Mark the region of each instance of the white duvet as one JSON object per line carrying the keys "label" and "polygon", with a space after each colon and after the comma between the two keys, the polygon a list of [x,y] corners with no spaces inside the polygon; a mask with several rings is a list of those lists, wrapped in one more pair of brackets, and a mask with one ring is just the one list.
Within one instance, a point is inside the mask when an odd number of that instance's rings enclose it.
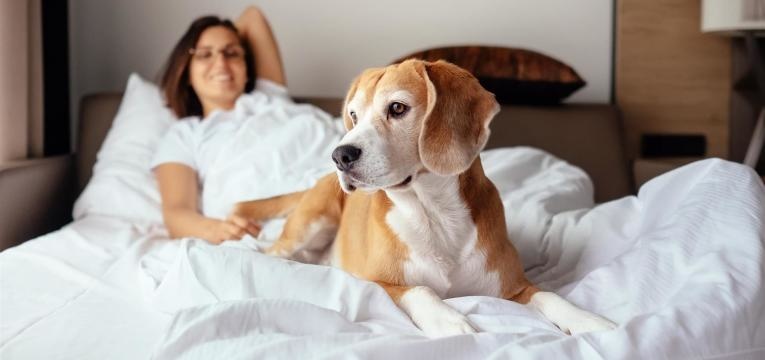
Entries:
{"label": "white duvet", "polygon": [[519,250],[530,279],[545,289],[553,290],[579,306],[602,315],[620,324],[615,331],[566,336],[536,312],[510,301],[479,296],[446,299],[482,331],[478,334],[436,339],[426,338],[378,286],[328,267],[291,262],[259,254],[254,238],[213,246],[196,239],[169,240],[157,214],[156,189],[116,189],[124,199],[137,190],[131,207],[105,214],[95,210],[106,194],[93,190],[80,199],[77,220],[61,230],[0,253],[0,358],[6,359],[277,358],[295,359],[316,358],[446,359],[487,358],[596,358],[619,359],[720,357],[724,358],[765,358],[765,295],[764,291],[765,189],[754,171],[743,166],[716,159],[694,163],[661,176],[645,184],[638,195],[595,206],[592,202],[592,185],[584,172],[543,152],[528,148],[490,150],[482,154],[486,172],[499,188],[504,200],[510,236]]}

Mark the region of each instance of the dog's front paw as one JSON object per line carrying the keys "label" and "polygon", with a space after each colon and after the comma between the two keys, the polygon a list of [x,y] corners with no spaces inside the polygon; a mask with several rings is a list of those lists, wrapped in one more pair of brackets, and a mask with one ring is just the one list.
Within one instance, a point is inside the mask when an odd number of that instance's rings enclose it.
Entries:
{"label": "dog's front paw", "polygon": [[429,316],[424,316],[417,320],[414,320],[415,324],[429,337],[433,338],[450,336],[475,333],[477,332],[469,322],[466,316],[448,307],[448,311],[439,311],[438,315],[435,312]]}
{"label": "dog's front paw", "polygon": [[613,330],[613,329],[617,328],[617,324],[595,314],[583,311],[575,316],[566,324],[560,324],[562,330],[572,335],[589,332]]}
{"label": "dog's front paw", "polygon": [[616,324],[596,314],[580,309],[558,295],[551,292],[543,292],[541,291],[534,294],[531,298],[529,304],[538,310],[563,331],[569,334],[574,335],[586,332],[610,330],[617,328]]}
{"label": "dog's front paw", "polygon": [[414,323],[429,337],[440,337],[476,333],[476,329],[470,324],[466,316],[460,313],[442,301],[430,288],[422,286],[417,286],[409,290],[402,296],[401,301],[402,308],[408,313]]}

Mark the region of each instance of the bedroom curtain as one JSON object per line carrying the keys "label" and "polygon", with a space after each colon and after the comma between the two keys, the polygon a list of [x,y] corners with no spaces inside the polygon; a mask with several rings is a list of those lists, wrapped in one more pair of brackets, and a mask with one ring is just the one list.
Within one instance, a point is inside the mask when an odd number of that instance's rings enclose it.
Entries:
{"label": "bedroom curtain", "polygon": [[0,43],[5,48],[0,54],[0,163],[42,155],[42,51],[40,9],[40,0],[14,1],[0,1]]}

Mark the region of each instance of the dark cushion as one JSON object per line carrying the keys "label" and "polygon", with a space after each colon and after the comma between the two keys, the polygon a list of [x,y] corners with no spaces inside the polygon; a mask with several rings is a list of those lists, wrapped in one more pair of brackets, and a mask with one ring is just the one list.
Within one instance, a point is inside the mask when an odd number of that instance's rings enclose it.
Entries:
{"label": "dark cushion", "polygon": [[548,105],[560,103],[564,99],[586,84],[573,68],[554,58],[532,51],[523,49],[485,46],[454,46],[430,49],[407,55],[394,61],[396,63],[412,58],[433,61],[442,59],[457,65],[471,72],[487,90],[495,94],[498,101],[503,104]]}

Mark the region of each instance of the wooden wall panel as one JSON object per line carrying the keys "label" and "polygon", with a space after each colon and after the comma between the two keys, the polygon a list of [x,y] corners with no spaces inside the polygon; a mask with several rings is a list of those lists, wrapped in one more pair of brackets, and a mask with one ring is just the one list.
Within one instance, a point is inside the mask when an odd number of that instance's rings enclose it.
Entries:
{"label": "wooden wall panel", "polygon": [[700,0],[617,0],[615,79],[615,98],[624,115],[627,151],[632,160],[639,156],[640,135],[645,133],[688,134],[704,134],[707,139],[707,156],[728,157],[728,129],[731,68],[731,52],[730,39],[712,34],[705,34],[700,31]]}

